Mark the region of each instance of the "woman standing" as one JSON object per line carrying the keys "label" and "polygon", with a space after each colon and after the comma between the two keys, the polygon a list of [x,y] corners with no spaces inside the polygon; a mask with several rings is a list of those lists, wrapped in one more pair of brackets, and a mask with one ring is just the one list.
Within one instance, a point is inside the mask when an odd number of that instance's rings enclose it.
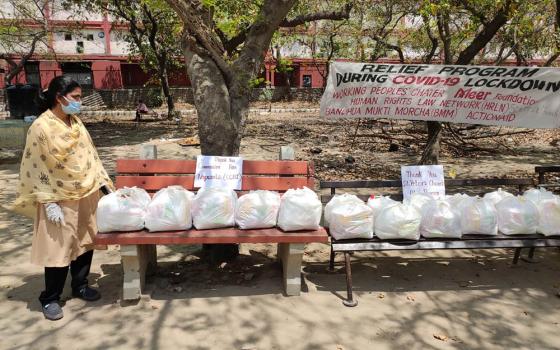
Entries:
{"label": "woman standing", "polygon": [[75,116],[80,112],[82,91],[80,85],[68,76],[63,75],[55,78],[50,82],[48,89],[39,95],[40,108],[43,113],[33,123],[29,129],[20,169],[20,182],[14,207],[15,211],[34,218],[34,229],[32,241],[31,262],[44,267],[45,289],[39,296],[44,316],[51,320],[58,320],[64,316],[59,302],[69,269],[72,277],[72,296],[89,301],[99,300],[101,294],[88,286],[88,276],[92,259],[94,238],[97,231],[96,222],[96,211],[101,189],[105,192],[110,191],[113,186],[101,162],[88,132],[81,121]]}

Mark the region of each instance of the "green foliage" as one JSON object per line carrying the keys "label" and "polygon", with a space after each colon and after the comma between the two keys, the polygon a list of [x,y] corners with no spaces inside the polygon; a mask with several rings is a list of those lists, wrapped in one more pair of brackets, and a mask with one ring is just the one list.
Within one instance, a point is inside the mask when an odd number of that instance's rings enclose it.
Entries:
{"label": "green foliage", "polygon": [[293,62],[291,59],[287,58],[281,58],[277,60],[276,65],[276,71],[280,73],[286,74],[290,73],[294,71]]}
{"label": "green foliage", "polygon": [[164,103],[164,99],[160,89],[158,88],[153,88],[148,90],[147,91],[145,101],[146,105],[151,108],[155,107],[159,107]]}

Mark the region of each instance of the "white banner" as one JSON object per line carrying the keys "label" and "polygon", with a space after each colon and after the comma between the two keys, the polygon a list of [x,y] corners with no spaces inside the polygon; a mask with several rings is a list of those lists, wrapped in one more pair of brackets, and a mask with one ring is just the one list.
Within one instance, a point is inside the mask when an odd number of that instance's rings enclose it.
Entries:
{"label": "white banner", "polygon": [[381,118],[434,121],[533,128],[560,128],[560,68],[437,65],[407,64],[400,65],[368,63],[335,62],[331,64],[326,88],[321,100],[321,115],[327,119],[346,118]]}
{"label": "white banner", "polygon": [[207,156],[199,155],[197,158],[194,187],[223,187],[238,190],[242,190],[242,175],[243,161],[241,157],[231,157]]}

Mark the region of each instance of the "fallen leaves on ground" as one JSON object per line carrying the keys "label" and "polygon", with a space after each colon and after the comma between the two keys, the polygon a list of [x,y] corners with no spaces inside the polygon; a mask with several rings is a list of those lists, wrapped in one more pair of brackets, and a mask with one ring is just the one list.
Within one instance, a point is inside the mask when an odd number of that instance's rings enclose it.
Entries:
{"label": "fallen leaves on ground", "polygon": [[434,338],[439,340],[442,341],[447,341],[449,339],[448,336],[440,334],[433,334],[433,336]]}

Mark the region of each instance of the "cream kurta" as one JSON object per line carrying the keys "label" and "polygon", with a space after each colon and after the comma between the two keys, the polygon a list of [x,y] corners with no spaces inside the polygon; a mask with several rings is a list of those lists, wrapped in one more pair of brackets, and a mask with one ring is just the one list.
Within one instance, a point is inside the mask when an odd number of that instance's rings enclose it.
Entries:
{"label": "cream kurta", "polygon": [[79,200],[62,201],[58,203],[62,209],[64,215],[65,225],[58,225],[51,222],[47,219],[45,209],[43,205],[37,206],[37,215],[35,222],[32,243],[31,258],[31,262],[35,264],[47,267],[63,267],[67,266],[80,255],[88,251],[93,249],[93,242],[97,232],[96,215],[97,206],[100,196],[99,191],[97,191],[87,197]]}

